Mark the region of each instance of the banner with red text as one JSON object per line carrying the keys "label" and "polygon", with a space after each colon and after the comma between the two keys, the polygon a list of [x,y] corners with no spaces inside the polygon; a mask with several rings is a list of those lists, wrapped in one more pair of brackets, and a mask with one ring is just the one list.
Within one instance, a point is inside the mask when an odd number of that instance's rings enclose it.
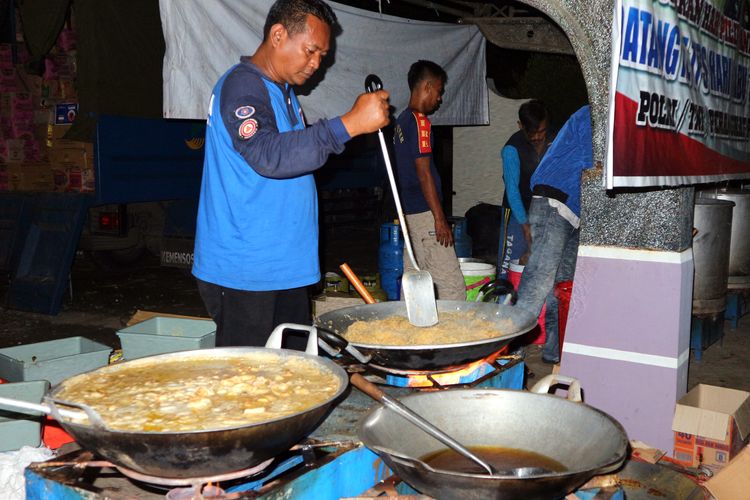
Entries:
{"label": "banner with red text", "polygon": [[750,177],[750,106],[748,102],[748,88],[750,81],[750,0],[617,0],[614,25],[612,85],[608,140],[607,187],[674,186]]}

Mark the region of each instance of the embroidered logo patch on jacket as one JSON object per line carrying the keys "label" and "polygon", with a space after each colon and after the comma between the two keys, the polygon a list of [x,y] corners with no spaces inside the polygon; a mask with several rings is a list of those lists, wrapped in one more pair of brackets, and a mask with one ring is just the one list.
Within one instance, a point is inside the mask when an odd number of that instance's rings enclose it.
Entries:
{"label": "embroidered logo patch on jacket", "polygon": [[250,138],[257,132],[258,126],[258,122],[254,119],[250,118],[243,121],[240,125],[238,132],[240,139],[246,140]]}
{"label": "embroidered logo patch on jacket", "polygon": [[251,117],[255,112],[255,108],[251,106],[247,105],[239,107],[235,110],[235,116],[240,119],[247,118]]}

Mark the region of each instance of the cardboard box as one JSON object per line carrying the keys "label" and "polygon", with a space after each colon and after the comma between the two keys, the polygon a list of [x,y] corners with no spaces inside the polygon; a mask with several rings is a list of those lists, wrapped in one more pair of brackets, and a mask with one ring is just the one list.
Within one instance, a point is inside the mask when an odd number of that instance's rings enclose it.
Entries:
{"label": "cardboard box", "polygon": [[55,192],[95,192],[95,175],[93,169],[81,169],[76,167],[56,166],[52,165],[51,168]]}
{"label": "cardboard box", "polygon": [[7,164],[7,173],[9,190],[14,191],[36,191],[49,192],[53,191],[54,185],[52,171],[49,164],[43,163],[33,163],[26,162],[22,163],[11,163]]}
{"label": "cardboard box", "polygon": [[48,152],[49,161],[55,167],[74,167],[82,170],[94,168],[94,154],[93,143],[88,142],[65,140],[55,140]]}
{"label": "cardboard box", "polygon": [[704,484],[715,500],[734,500],[747,497],[750,490],[750,447],[746,447],[725,467]]}
{"label": "cardboard box", "polygon": [[365,302],[359,296],[347,294],[339,292],[327,292],[324,294],[313,298],[313,302],[312,306],[313,312],[313,316],[317,318],[325,313],[347,307],[351,307],[364,304]]}
{"label": "cardboard box", "polygon": [[677,402],[672,428],[675,432],[674,445],[674,457],[677,462],[693,467],[702,464],[714,470],[719,470],[741,451],[750,430],[750,392],[699,384]]}
{"label": "cardboard box", "polygon": [[48,131],[48,138],[53,141],[61,139],[65,136],[72,126],[71,124],[65,124],[61,125],[50,125],[51,128]]}
{"label": "cardboard box", "polygon": [[183,315],[168,313],[154,311],[140,310],[136,310],[136,312],[130,317],[125,326],[128,327],[155,317],[159,317],[180,318],[202,320],[208,320],[211,318],[204,317]]}

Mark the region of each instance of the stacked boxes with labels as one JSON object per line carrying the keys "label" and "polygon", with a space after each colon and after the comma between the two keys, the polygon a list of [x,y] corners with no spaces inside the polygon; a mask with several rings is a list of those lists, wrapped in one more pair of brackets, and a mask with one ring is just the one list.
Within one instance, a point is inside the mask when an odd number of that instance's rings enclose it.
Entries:
{"label": "stacked boxes with labels", "polygon": [[41,76],[27,72],[29,57],[23,42],[23,34],[18,32],[16,43],[0,43],[0,190],[33,191],[85,192],[94,190],[93,163],[93,147],[92,143],[68,141],[64,139],[78,113],[78,106],[75,85],[76,68],[75,39],[73,30],[67,24],[59,34],[56,44],[44,59],[44,71]]}

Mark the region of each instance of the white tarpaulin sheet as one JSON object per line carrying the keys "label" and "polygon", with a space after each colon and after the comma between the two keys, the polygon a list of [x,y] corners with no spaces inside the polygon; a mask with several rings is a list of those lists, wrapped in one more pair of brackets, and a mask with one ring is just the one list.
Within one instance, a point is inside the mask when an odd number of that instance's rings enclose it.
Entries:
{"label": "white tarpaulin sheet", "polygon": [[[485,48],[484,37],[476,26],[414,21],[365,11],[331,2],[341,27],[341,33],[333,40],[327,66],[320,69],[308,84],[317,84],[311,89],[298,89],[298,95],[309,121],[341,115],[350,109],[357,95],[364,91],[364,79],[370,72],[378,75],[391,95],[391,103],[399,113],[408,103],[407,73],[411,64],[419,59],[433,60],[445,69],[449,78],[442,108],[431,118],[435,125],[483,125],[489,123],[487,87],[485,81]],[[241,55],[251,55],[261,42],[264,22],[273,0],[160,0],[161,17],[166,46],[163,68],[164,92],[164,114],[165,118],[205,119],[213,85],[228,68],[237,63]]]}

